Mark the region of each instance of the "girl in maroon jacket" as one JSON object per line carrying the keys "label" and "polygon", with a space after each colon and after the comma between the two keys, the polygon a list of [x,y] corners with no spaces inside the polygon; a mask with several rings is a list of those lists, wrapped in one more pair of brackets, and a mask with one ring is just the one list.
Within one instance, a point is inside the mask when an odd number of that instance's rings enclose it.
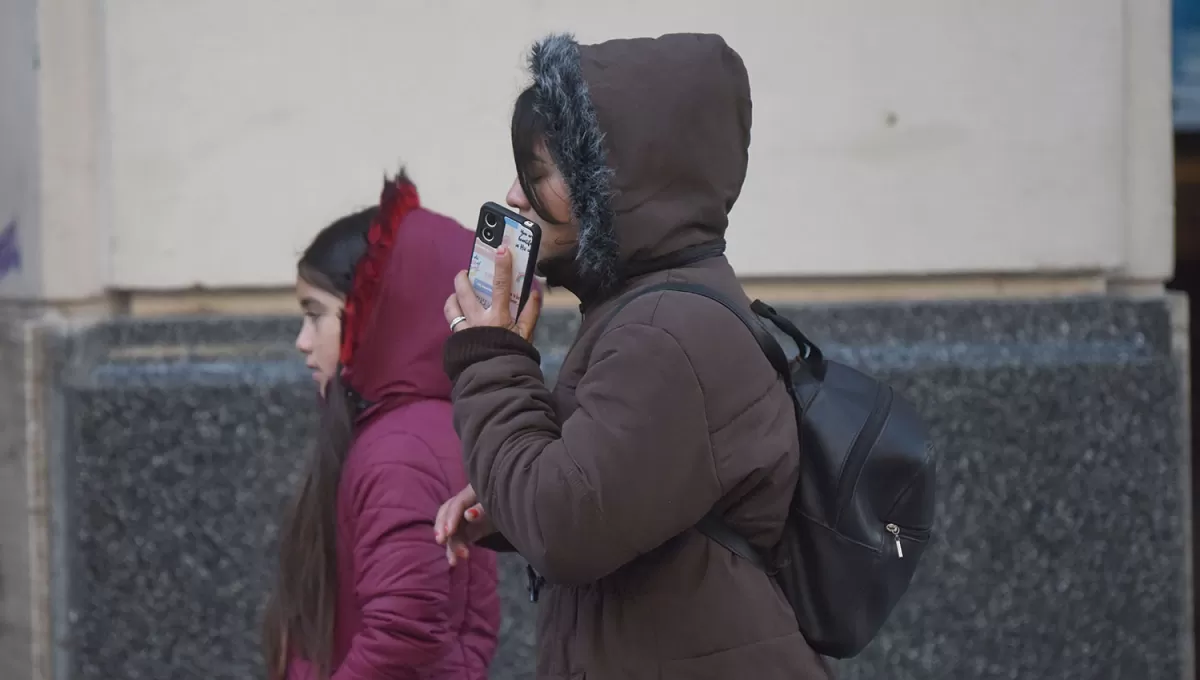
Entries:
{"label": "girl in maroon jacket", "polygon": [[474,551],[466,568],[451,569],[433,537],[433,519],[443,500],[466,483],[459,441],[451,425],[450,384],[441,367],[442,346],[449,335],[441,307],[472,247],[472,234],[452,220],[420,208],[416,189],[403,174],[385,184],[380,206],[343,218],[319,234],[299,262],[297,293],[306,318],[296,346],[304,353],[322,394],[322,422],[313,455],[282,529],[277,585],[265,617],[265,658],[271,680],[355,680],[394,679],[483,680],[495,648],[500,619],[494,554]]}

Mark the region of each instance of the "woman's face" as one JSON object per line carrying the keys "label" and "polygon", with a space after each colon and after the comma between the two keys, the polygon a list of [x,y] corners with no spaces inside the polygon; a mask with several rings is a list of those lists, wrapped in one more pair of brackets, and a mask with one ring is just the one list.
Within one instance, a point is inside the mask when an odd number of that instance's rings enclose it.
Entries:
{"label": "woman's face", "polygon": [[572,213],[569,192],[562,174],[550,158],[543,142],[535,149],[536,160],[530,169],[528,179],[532,189],[536,193],[548,215],[540,215],[534,210],[519,181],[515,179],[506,197],[507,204],[526,218],[538,224],[543,232],[538,255],[539,262],[571,251],[578,239],[578,227]]}
{"label": "woman's face", "polygon": [[296,339],[296,347],[305,357],[306,366],[313,371],[312,377],[317,383],[322,394],[337,369],[341,336],[341,314],[345,305],[341,298],[307,282],[303,277],[297,277],[296,295],[304,316],[301,329]]}

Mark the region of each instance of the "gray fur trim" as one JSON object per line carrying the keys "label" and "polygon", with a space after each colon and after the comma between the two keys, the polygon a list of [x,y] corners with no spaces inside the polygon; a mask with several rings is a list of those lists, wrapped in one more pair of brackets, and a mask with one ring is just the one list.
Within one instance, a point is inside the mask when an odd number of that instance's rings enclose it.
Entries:
{"label": "gray fur trim", "polygon": [[530,70],[533,77],[535,109],[548,121],[549,150],[563,175],[572,199],[573,212],[581,230],[576,261],[583,279],[603,292],[609,292],[620,284],[618,241],[612,224],[611,189],[612,169],[608,167],[604,139],[582,70],[578,43],[571,34],[553,34],[534,44],[530,58]]}

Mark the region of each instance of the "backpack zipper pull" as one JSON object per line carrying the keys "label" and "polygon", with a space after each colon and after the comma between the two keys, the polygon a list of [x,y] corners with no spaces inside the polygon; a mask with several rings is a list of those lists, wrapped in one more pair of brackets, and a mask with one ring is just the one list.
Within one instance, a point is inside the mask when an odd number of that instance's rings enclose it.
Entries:
{"label": "backpack zipper pull", "polygon": [[899,558],[903,558],[903,551],[900,539],[900,529],[895,523],[887,523],[885,529],[893,535],[895,541],[897,556]]}

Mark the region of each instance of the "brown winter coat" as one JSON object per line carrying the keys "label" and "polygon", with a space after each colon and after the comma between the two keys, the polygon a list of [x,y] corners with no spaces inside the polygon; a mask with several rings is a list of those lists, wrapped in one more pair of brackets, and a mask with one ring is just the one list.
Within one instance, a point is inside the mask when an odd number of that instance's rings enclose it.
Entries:
{"label": "brown winter coat", "polygon": [[779,539],[798,472],[799,455],[792,403],[749,331],[722,306],[699,296],[673,292],[645,295],[610,318],[618,296],[666,280],[702,283],[737,299],[746,299],[723,253],[727,217],[745,178],[751,114],[749,82],[740,57],[717,36],[678,35],[580,46],[566,36],[553,36],[535,46],[532,67],[539,105],[555,123],[550,147],[571,191],[581,242],[571,261],[547,266],[551,282],[567,286],[583,300],[584,320],[552,392],[545,386],[535,348],[507,330],[474,327],[453,335],[446,348],[446,367],[454,382],[455,423],[464,444],[467,472],[496,528],[547,581],[539,606],[538,678],[816,680],[828,677],[823,663],[807,645],[785,600],[768,576],[692,528],[712,507],[721,507],[728,523],[765,549]]}

